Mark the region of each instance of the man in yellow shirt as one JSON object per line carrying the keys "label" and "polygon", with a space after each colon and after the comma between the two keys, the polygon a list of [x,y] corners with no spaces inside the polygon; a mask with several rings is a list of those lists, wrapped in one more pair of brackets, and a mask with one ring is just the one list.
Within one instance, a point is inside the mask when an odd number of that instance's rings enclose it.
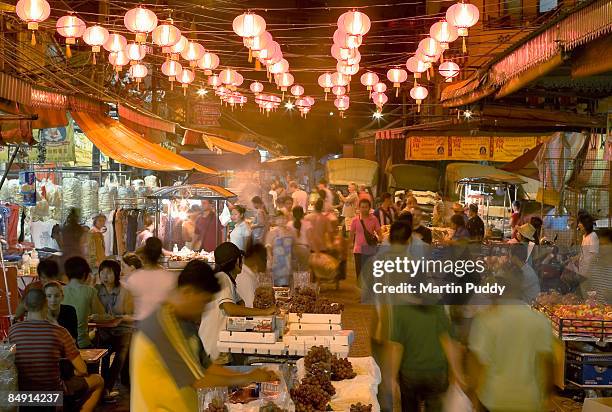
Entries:
{"label": "man in yellow shirt", "polygon": [[198,408],[197,388],[223,386],[244,385],[254,382],[272,381],[278,379],[274,373],[261,369],[257,369],[245,374],[236,373],[222,367],[213,365],[203,348],[198,335],[198,323],[207,304],[213,300],[220,287],[212,269],[204,261],[191,261],[179,275],[177,287],[159,308],[139,324],[139,329],[132,341],[130,362],[132,383],[131,388],[131,410],[142,412],[155,411],[172,411],[197,412]]}

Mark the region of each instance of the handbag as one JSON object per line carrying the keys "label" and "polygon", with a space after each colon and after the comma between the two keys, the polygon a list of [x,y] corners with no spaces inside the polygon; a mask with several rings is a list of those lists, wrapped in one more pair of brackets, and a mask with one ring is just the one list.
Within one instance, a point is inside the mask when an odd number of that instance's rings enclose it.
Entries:
{"label": "handbag", "polygon": [[378,244],[378,240],[376,236],[368,231],[366,228],[364,223],[362,219],[360,217],[360,222],[362,226],[365,238],[366,241],[369,246],[375,246]]}

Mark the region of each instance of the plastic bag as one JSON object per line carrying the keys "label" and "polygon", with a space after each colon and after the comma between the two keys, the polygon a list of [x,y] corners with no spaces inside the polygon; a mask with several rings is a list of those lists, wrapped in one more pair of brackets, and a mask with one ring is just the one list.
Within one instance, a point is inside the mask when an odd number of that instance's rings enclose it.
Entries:
{"label": "plastic bag", "polygon": [[310,258],[310,264],[313,271],[318,282],[319,281],[329,281],[335,279],[338,270],[339,264],[338,260],[331,256],[325,253],[313,253]]}
{"label": "plastic bag", "polygon": [[451,384],[448,389],[445,395],[444,402],[444,412],[473,412],[474,409],[470,400],[468,397],[459,386],[455,384]]}

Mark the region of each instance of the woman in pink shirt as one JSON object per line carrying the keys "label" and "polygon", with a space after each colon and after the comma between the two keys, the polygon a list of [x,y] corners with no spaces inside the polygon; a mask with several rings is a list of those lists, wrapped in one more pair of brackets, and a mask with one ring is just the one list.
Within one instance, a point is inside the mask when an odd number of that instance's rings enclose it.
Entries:
{"label": "woman in pink shirt", "polygon": [[377,243],[382,238],[380,224],[378,220],[374,215],[370,214],[371,206],[371,202],[367,199],[361,199],[359,202],[359,216],[353,219],[350,230],[351,236],[351,240],[354,244],[353,252],[354,254],[357,278],[359,278],[362,266],[372,256],[376,254],[377,250],[377,244],[368,244],[365,231],[375,238]]}

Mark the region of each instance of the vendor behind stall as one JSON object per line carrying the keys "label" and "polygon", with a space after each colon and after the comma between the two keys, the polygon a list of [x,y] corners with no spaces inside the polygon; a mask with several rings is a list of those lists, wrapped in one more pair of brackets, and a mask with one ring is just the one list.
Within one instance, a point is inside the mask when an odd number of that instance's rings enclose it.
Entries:
{"label": "vendor behind stall", "polygon": [[478,214],[478,205],[474,204],[470,204],[468,208],[468,214],[469,218],[466,227],[470,234],[471,239],[474,241],[481,241],[484,239],[485,231],[485,226],[483,221]]}
{"label": "vendor behind stall", "polygon": [[217,244],[217,240],[221,238],[221,224],[210,201],[206,199],[201,201],[202,213],[197,219],[195,223],[195,228],[192,245],[192,250],[203,250],[207,252],[211,252],[214,251]]}

